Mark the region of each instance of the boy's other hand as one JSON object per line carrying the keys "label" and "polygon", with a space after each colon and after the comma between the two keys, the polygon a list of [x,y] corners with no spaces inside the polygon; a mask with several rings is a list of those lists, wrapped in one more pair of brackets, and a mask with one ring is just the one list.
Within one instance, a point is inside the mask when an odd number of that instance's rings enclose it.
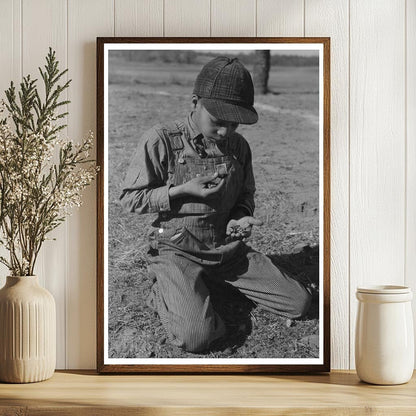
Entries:
{"label": "boy's other hand", "polygon": [[233,240],[241,240],[250,237],[253,225],[259,226],[263,224],[263,221],[250,216],[246,216],[236,220],[237,219],[232,219],[228,222],[226,230],[226,234]]}
{"label": "boy's other hand", "polygon": [[218,173],[212,174],[214,175],[199,176],[181,185],[169,189],[169,194],[171,198],[176,198],[186,196],[192,196],[203,199],[208,199],[218,197],[219,192],[221,191],[225,183],[224,179],[218,179]]}

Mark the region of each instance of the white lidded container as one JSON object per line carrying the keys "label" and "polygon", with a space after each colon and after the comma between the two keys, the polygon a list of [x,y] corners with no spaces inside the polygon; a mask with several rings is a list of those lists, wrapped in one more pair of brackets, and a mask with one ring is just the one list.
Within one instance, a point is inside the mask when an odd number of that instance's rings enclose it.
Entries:
{"label": "white lidded container", "polygon": [[366,383],[389,385],[406,383],[411,379],[414,367],[414,334],[411,302],[413,295],[410,287],[385,285],[383,286],[373,286],[365,288],[357,288],[356,296],[359,301],[356,328],[355,351],[355,358],[356,370],[359,378]]}

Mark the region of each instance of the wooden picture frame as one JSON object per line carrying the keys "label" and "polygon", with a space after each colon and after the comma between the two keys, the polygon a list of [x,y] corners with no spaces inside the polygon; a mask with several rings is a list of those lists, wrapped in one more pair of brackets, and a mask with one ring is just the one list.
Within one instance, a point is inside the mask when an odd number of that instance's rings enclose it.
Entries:
{"label": "wooden picture frame", "polygon": [[[162,373],[167,374],[190,373],[297,373],[330,371],[330,38],[97,38],[97,162],[100,167],[97,188],[97,366],[99,373]],[[191,79],[195,78],[205,62],[217,55],[239,55],[241,61],[251,62],[255,50],[271,50],[272,69],[270,80],[273,92],[261,100],[256,96],[255,107],[259,113],[258,128],[245,127],[244,134],[252,149],[254,177],[257,169],[264,169],[258,189],[262,199],[258,209],[265,225],[263,231],[252,235],[255,247],[264,247],[273,261],[273,252],[295,278],[314,292],[315,312],[304,319],[292,321],[255,309],[245,310],[245,300],[235,300],[252,326],[241,330],[239,323],[230,325],[234,346],[225,342],[214,351],[185,352],[172,344],[158,317],[144,302],[152,283],[146,272],[146,233],[152,219],[146,214],[139,217],[121,210],[118,199],[124,174],[139,139],[156,122],[164,122],[167,116],[177,117],[187,102],[191,103],[192,89]],[[277,170],[281,186],[273,188],[277,182],[264,167]],[[230,308],[235,306],[232,301],[219,300],[219,307]],[[225,309],[224,316],[240,318],[238,314]],[[250,142],[250,133],[257,139]]]}

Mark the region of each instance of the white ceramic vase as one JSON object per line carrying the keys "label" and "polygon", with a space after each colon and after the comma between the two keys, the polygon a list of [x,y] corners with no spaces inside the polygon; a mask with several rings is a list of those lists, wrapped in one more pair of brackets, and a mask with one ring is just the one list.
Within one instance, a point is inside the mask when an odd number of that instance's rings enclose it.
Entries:
{"label": "white ceramic vase", "polygon": [[0,381],[12,383],[25,383],[36,382],[48,379],[53,375],[56,364],[56,314],[54,298],[47,290],[39,286],[37,276],[24,276],[20,277],[8,276],[5,285],[0,291]]}
{"label": "white ceramic vase", "polygon": [[387,385],[402,384],[407,382],[411,379],[414,367],[414,335],[411,302],[413,295],[410,288],[402,286],[375,286],[367,288],[358,288],[356,295],[359,302],[356,328],[355,351],[355,361],[357,374],[362,381],[374,384]]}

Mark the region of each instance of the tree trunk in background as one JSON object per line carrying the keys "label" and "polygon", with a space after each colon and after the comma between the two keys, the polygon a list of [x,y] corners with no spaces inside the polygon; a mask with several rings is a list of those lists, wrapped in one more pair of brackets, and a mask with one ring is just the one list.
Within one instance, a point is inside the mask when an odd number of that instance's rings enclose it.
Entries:
{"label": "tree trunk in background", "polygon": [[256,58],[253,71],[254,75],[254,79],[253,80],[256,94],[267,94],[268,90],[268,82],[270,66],[270,50],[258,50],[254,53],[256,54]]}

